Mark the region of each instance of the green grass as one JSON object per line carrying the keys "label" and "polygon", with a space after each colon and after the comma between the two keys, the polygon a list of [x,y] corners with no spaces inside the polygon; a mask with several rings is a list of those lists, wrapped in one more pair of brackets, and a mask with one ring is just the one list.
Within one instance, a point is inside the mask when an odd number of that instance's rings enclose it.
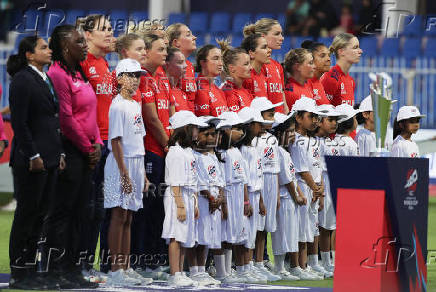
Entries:
{"label": "green grass", "polygon": [[[9,258],[8,254],[9,246],[9,239],[10,229],[13,218],[13,212],[0,211],[0,273],[9,273]],[[436,250],[436,198],[430,198],[429,205],[428,237],[428,250]],[[270,284],[279,285],[286,285],[298,287],[326,287],[333,288],[333,280],[331,279],[321,281],[280,281]],[[427,291],[432,292],[436,292],[436,261],[432,261],[427,267],[427,277],[428,281],[427,286]],[[11,194],[0,193],[0,206],[7,204],[12,197]],[[273,259],[270,236],[268,239],[268,251],[271,259]],[[13,289],[8,291],[14,291]]]}

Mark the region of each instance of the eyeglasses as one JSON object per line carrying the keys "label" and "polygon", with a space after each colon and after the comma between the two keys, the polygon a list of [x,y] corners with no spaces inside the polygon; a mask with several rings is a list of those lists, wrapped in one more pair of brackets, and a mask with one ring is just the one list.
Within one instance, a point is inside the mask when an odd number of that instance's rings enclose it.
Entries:
{"label": "eyeglasses", "polygon": [[141,72],[125,72],[122,74],[132,78],[140,78],[141,76]]}

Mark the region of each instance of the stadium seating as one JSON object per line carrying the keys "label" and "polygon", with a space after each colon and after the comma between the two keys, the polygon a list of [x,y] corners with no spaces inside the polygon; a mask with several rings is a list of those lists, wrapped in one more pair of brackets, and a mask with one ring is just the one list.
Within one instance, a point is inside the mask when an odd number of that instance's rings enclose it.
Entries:
{"label": "stadium seating", "polygon": [[238,34],[242,34],[243,28],[245,25],[251,22],[251,15],[248,13],[236,13],[233,18],[232,31],[233,35]]}
{"label": "stadium seating", "polygon": [[425,49],[424,50],[424,55],[425,57],[429,57],[436,58],[436,38],[428,38]]}
{"label": "stadium seating", "polygon": [[387,57],[399,57],[400,55],[400,40],[397,38],[387,38],[383,40],[383,41],[380,52],[380,55]]}
{"label": "stadium seating", "polygon": [[424,27],[422,21],[422,16],[420,15],[417,15],[413,16],[408,16],[404,17],[404,29],[402,34],[406,36],[420,36],[422,33]]}
{"label": "stadium seating", "polygon": [[78,18],[83,17],[87,15],[86,11],[82,10],[69,10],[64,14],[66,14],[65,19],[65,23],[68,24],[75,25]]}
{"label": "stadium seating", "polygon": [[360,39],[360,47],[363,51],[363,55],[367,57],[375,57],[377,54],[378,50],[378,41],[376,37],[372,36],[367,36],[369,37],[364,37]]}
{"label": "stadium seating", "polygon": [[183,13],[170,13],[168,19],[168,25],[170,25],[176,23],[186,23],[186,15]]}
{"label": "stadium seating", "polygon": [[208,14],[204,12],[192,12],[189,19],[189,26],[192,32],[197,33],[206,33],[208,30]]}
{"label": "stadium seating", "polygon": [[223,12],[216,12],[211,15],[210,29],[209,29],[211,33],[226,33],[230,31],[230,22],[231,18],[229,13]]}

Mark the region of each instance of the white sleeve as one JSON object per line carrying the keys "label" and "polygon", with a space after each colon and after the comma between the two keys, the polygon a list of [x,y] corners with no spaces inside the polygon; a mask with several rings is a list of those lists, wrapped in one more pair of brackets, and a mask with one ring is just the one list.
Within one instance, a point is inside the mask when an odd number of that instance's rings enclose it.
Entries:
{"label": "white sleeve", "polygon": [[109,141],[115,138],[124,136],[125,114],[122,107],[120,103],[116,103],[110,107],[109,114],[109,134],[108,139]]}
{"label": "white sleeve", "polygon": [[393,146],[392,144],[391,152],[391,156],[394,157],[402,157],[401,148],[400,150],[399,144],[398,142],[394,142]]}
{"label": "white sleeve", "polygon": [[196,159],[196,165],[198,177],[198,191],[201,192],[199,191],[209,190],[210,184],[208,171],[207,166],[204,162],[205,162],[205,159],[201,156],[205,156],[201,154],[199,155],[195,155]]}
{"label": "white sleeve", "polygon": [[278,177],[279,185],[285,185],[293,181],[293,176],[291,172],[290,166],[291,160],[289,153],[285,153],[285,149],[279,148],[279,152],[280,170]]}
{"label": "white sleeve", "polygon": [[186,174],[189,173],[189,169],[186,169],[186,164],[185,157],[177,146],[171,146],[169,150],[165,159],[165,164],[168,171],[168,176],[166,177],[166,181],[167,185],[172,186],[184,186],[187,182]]}
{"label": "white sleeve", "polygon": [[292,147],[291,152],[291,156],[292,160],[294,163],[295,171],[298,173],[304,172],[308,172],[309,170],[309,164],[308,153],[306,145],[307,144],[300,140],[301,141],[296,141]]}
{"label": "white sleeve", "polygon": [[358,156],[359,154],[358,150],[358,146],[352,138],[350,137],[349,143],[350,145],[350,149],[349,156]]}

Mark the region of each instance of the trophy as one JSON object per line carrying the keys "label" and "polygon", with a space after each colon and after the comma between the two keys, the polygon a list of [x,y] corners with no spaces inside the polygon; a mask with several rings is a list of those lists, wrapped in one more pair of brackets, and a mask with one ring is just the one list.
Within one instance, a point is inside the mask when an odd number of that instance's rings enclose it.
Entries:
{"label": "trophy", "polygon": [[387,73],[383,72],[375,74],[370,72],[370,77],[374,82],[370,86],[370,91],[373,108],[375,132],[376,138],[376,151],[371,153],[370,156],[381,157],[388,157],[389,153],[385,147],[385,143],[388,125],[390,118],[392,110],[392,104],[396,102],[396,100],[392,100],[392,79]]}

